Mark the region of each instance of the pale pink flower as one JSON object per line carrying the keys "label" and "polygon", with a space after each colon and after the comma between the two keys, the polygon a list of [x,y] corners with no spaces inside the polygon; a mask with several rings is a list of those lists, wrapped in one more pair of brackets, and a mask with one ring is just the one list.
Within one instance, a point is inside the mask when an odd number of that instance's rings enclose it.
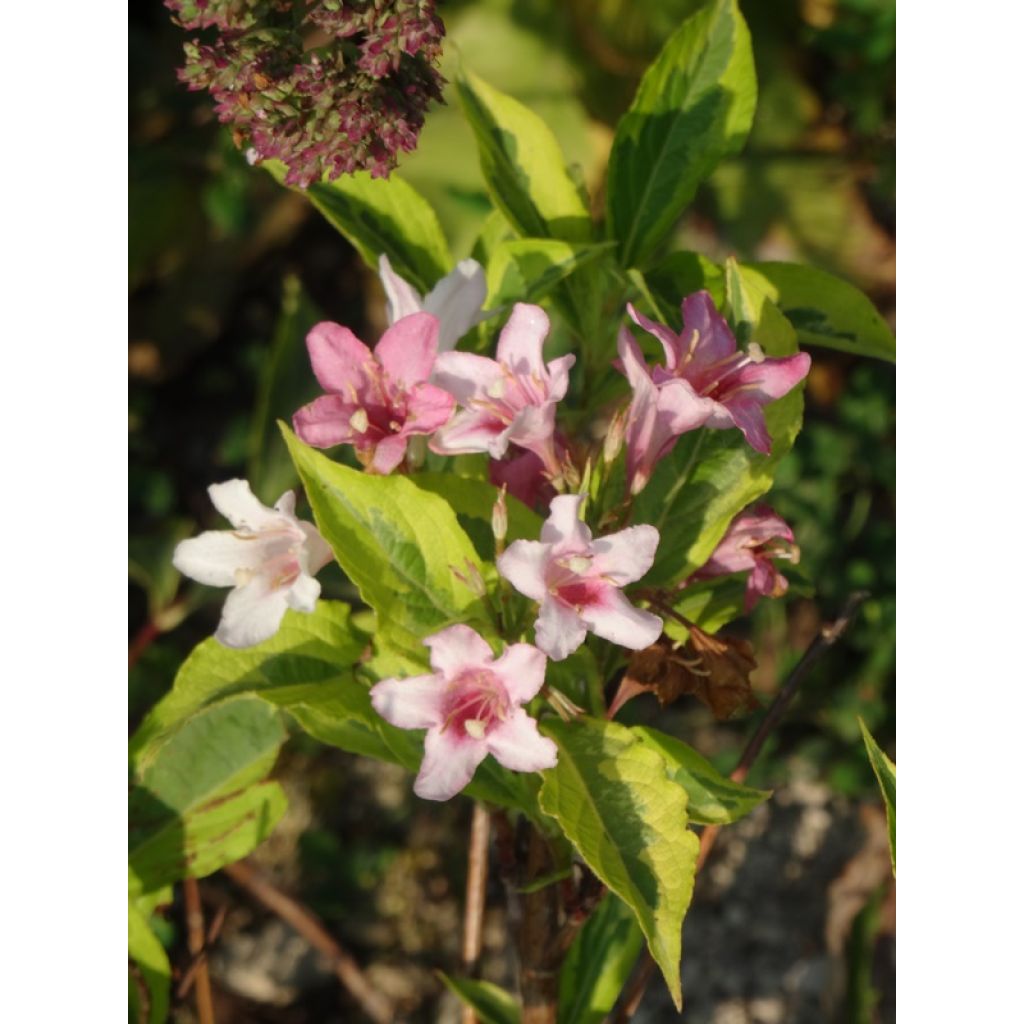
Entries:
{"label": "pale pink flower", "polygon": [[796,563],[799,559],[799,549],[796,545],[792,530],[785,521],[766,505],[759,505],[746,510],[735,518],[709,559],[690,579],[704,580],[724,575],[751,570],[746,585],[745,612],[751,611],[761,596],[780,597],[787,591],[788,581],[778,570],[772,560],[779,559]]}
{"label": "pale pink flower", "polygon": [[678,334],[638,313],[631,304],[626,307],[633,321],[660,341],[665,353],[665,365],[647,368],[629,331],[621,330],[618,349],[635,394],[631,407],[627,457],[640,477],[632,478],[634,494],[643,487],[656,460],[669,452],[679,434],[702,425],[716,430],[739,427],[749,444],[761,454],[770,454],[771,440],[766,428],[763,407],[786,394],[808,374],[811,358],[804,352],[781,358],[768,358],[755,342],[745,352],[737,349],[737,343],[724,318],[718,313],[708,292],[702,290],[682,300],[683,331]]}
{"label": "pale pink flower", "polygon": [[387,255],[381,254],[379,261],[379,275],[387,297],[387,314],[389,324],[393,324],[402,318],[416,312],[427,312],[439,317],[438,352],[451,351],[460,338],[485,317],[482,308],[486,297],[487,289],[483,267],[474,259],[461,260],[452,272],[440,279],[431,291],[424,297],[393,270]]}
{"label": "pale pink flower", "polygon": [[428,382],[437,353],[438,319],[429,313],[415,313],[399,320],[384,333],[372,353],[348,328],[329,322],[317,323],[306,338],[314,374],[327,393],[299,410],[292,420],[299,438],[314,447],[325,448],[344,443],[354,445],[359,460],[373,473],[388,474],[403,460],[410,436],[431,434],[450,419],[455,404],[452,395]]}
{"label": "pale pink flower", "polygon": [[544,683],[546,660],[540,650],[529,644],[511,644],[497,660],[486,641],[467,625],[453,625],[423,640],[431,651],[432,674],[378,682],[370,691],[373,706],[382,717],[395,726],[406,729],[427,729],[424,758],[413,791],[424,799],[447,800],[464,788],[488,753],[501,764],[514,771],[531,772],[554,767],[557,762],[557,746],[538,732],[537,723],[521,706],[537,695]]}
{"label": "pale pink flower", "polygon": [[277,631],[287,608],[313,613],[321,586],[314,576],[333,556],[330,548],[312,524],[295,518],[295,492],[286,492],[270,510],[255,498],[247,481],[236,479],[209,486],[210,498],[217,510],[232,523],[233,529],[202,532],[200,536],[180,542],[174,551],[173,564],[181,573],[209,586],[232,586],[215,637],[228,647],[247,647],[265,641]]}
{"label": "pale pink flower", "polygon": [[576,358],[570,354],[544,364],[541,351],[550,326],[546,313],[539,306],[517,303],[499,338],[495,360],[465,352],[446,352],[438,356],[433,380],[452,395],[463,409],[431,440],[431,448],[442,455],[484,451],[499,460],[512,443],[537,455],[551,479],[561,476],[562,465],[555,439],[555,404],[567,394],[569,370]]}
{"label": "pale pink flower", "polygon": [[659,539],[658,530],[650,525],[635,526],[594,541],[591,531],[579,518],[583,495],[562,495],[554,498],[539,541],[516,541],[498,558],[498,571],[520,592],[541,604],[535,628],[537,646],[555,661],[564,659],[581,645],[588,630],[621,646],[636,650],[652,645],[662,634],[662,622],[657,616],[634,607],[621,592],[620,588],[641,578],[652,566]]}

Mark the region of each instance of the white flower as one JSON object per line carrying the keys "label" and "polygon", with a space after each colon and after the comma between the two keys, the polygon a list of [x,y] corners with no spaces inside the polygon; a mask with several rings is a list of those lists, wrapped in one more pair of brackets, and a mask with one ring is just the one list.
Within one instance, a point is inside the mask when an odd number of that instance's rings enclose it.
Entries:
{"label": "white flower", "polygon": [[393,324],[405,316],[422,311],[435,315],[440,321],[438,352],[452,351],[460,338],[484,318],[482,307],[486,298],[487,288],[483,269],[477,261],[469,259],[459,262],[453,271],[441,279],[424,298],[392,269],[386,254],[381,254],[379,262],[379,275],[387,297],[387,312],[389,324]]}
{"label": "white flower", "polygon": [[210,499],[219,512],[230,521],[234,529],[203,532],[199,537],[181,541],[174,552],[173,564],[181,573],[209,586],[232,586],[215,636],[224,645],[237,648],[255,645],[271,637],[277,631],[287,607],[311,614],[320,593],[320,583],[312,577],[333,557],[330,548],[313,525],[295,518],[295,492],[285,492],[271,510],[258,501],[245,480],[237,479],[209,486]]}

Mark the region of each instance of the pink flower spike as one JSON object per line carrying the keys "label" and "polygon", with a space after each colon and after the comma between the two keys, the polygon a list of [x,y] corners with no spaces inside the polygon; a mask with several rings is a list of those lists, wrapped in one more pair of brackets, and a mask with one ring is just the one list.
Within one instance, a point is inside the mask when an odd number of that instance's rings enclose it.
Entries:
{"label": "pink flower spike", "polygon": [[637,526],[594,540],[588,527],[579,518],[583,495],[555,496],[539,541],[515,541],[498,559],[498,571],[520,592],[541,604],[535,629],[537,646],[555,661],[563,660],[581,645],[588,630],[619,645],[636,650],[652,645],[662,634],[662,621],[657,616],[634,607],[618,589],[641,578],[652,566],[660,536],[652,525]]}
{"label": "pink flower spike", "polygon": [[432,290],[424,297],[394,271],[387,256],[382,254],[379,260],[379,275],[387,297],[387,312],[389,325],[413,313],[423,311],[434,315],[439,319],[438,352],[452,351],[460,338],[485,317],[482,308],[487,292],[484,270],[477,261],[470,259],[460,261],[452,272],[440,279]]}
{"label": "pink flower spike", "polygon": [[448,352],[438,356],[434,377],[436,383],[451,394],[463,408],[432,440],[431,449],[442,455],[484,451],[499,460],[512,443],[538,455],[550,480],[562,475],[561,459],[555,440],[555,404],[564,397],[568,388],[568,372],[576,358],[571,354],[544,364],[541,350],[550,326],[548,317],[539,306],[517,303],[500,337],[495,360],[466,353]]}
{"label": "pink flower spike", "polygon": [[257,500],[246,481],[237,479],[209,486],[209,494],[214,505],[235,529],[208,531],[178,544],[173,555],[173,565],[181,573],[209,586],[232,586],[215,637],[226,646],[237,648],[258,644],[276,633],[287,608],[312,613],[321,589],[314,576],[332,558],[331,550],[313,525],[295,518],[295,493],[286,491],[271,510]]}
{"label": "pink flower spike", "polygon": [[433,674],[404,679],[392,678],[379,682],[370,690],[372,705],[385,720],[400,728],[426,728],[425,754],[413,791],[423,799],[448,800],[465,787],[488,752],[503,766],[515,771],[540,771],[557,764],[557,745],[538,733],[536,721],[528,716],[521,706],[537,695],[544,683],[546,660],[541,651],[529,644],[513,644],[496,660],[487,642],[467,625],[454,625],[424,640],[431,651]]}
{"label": "pink flower spike", "polygon": [[[684,382],[699,404],[705,418],[685,427],[685,431],[701,425],[714,429],[739,428],[753,448],[763,454],[770,454],[771,439],[766,430],[763,407],[791,391],[809,372],[810,358],[805,352],[781,358],[768,358],[754,342],[746,352],[737,349],[737,343],[724,318],[717,311],[709,293],[702,290],[682,300],[683,331],[677,334],[639,314],[630,304],[627,309],[634,322],[659,340],[666,353],[665,367],[643,368],[658,392],[657,400],[639,393],[647,387],[626,369],[635,393],[631,417],[635,422],[635,462],[634,494],[644,485],[643,472],[653,466],[649,454],[658,441],[663,455],[672,448],[674,425],[669,424],[673,415],[689,423],[683,412],[684,405],[695,416],[697,407],[680,392],[663,402],[661,392],[675,382]],[[623,342],[620,334],[620,358],[626,363],[622,350]],[[644,436],[650,435],[656,440],[644,443]],[[653,426],[660,414],[660,426]]]}
{"label": "pink flower spike", "polygon": [[796,545],[792,530],[785,521],[766,505],[759,505],[746,510],[735,518],[709,559],[690,579],[705,580],[738,572],[751,571],[746,584],[745,611],[749,613],[761,596],[780,597],[787,591],[788,581],[776,568],[772,559],[786,560],[796,564],[799,560],[799,549]]}
{"label": "pink flower spike", "polygon": [[339,444],[353,444],[358,457],[371,473],[388,474],[403,461],[410,436],[431,434],[450,419],[455,405],[450,394],[428,382],[437,353],[438,319],[429,313],[414,313],[399,320],[384,333],[373,353],[346,328],[327,322],[315,325],[306,339],[315,375],[327,393],[296,412],[292,422],[299,437],[312,446],[326,448]]}

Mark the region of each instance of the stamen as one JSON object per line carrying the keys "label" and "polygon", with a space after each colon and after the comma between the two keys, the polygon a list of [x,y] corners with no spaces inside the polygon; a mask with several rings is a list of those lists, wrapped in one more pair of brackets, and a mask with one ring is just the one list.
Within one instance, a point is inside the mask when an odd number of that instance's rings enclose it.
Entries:
{"label": "stamen", "polygon": [[762,363],[766,358],[764,350],[758,343],[751,341],[748,346],[748,354],[749,358],[753,363],[758,364]]}
{"label": "stamen", "polygon": [[235,584],[238,587],[244,587],[254,578],[255,574],[252,570],[240,568],[235,570],[234,574]]}
{"label": "stamen", "polygon": [[506,383],[503,377],[499,377],[492,382],[487,388],[485,393],[492,399],[499,400],[503,399],[506,393]]}
{"label": "stamen", "polygon": [[357,433],[361,434],[367,431],[369,424],[368,414],[364,408],[359,408],[349,417],[349,426]]}
{"label": "stamen", "polygon": [[576,555],[568,559],[563,563],[569,570],[578,575],[582,574],[590,568],[591,560],[588,556]]}
{"label": "stamen", "polygon": [[475,739],[479,740],[484,738],[486,731],[486,722],[479,719],[468,719],[463,722],[466,733]]}

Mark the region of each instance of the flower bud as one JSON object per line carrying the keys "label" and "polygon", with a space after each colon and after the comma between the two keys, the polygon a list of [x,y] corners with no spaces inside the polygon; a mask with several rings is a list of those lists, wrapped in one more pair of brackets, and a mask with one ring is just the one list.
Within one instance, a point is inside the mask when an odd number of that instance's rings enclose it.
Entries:
{"label": "flower bud", "polygon": [[507,485],[503,485],[495,502],[492,511],[491,522],[493,535],[498,545],[502,546],[507,536],[508,526],[508,516],[506,498]]}

